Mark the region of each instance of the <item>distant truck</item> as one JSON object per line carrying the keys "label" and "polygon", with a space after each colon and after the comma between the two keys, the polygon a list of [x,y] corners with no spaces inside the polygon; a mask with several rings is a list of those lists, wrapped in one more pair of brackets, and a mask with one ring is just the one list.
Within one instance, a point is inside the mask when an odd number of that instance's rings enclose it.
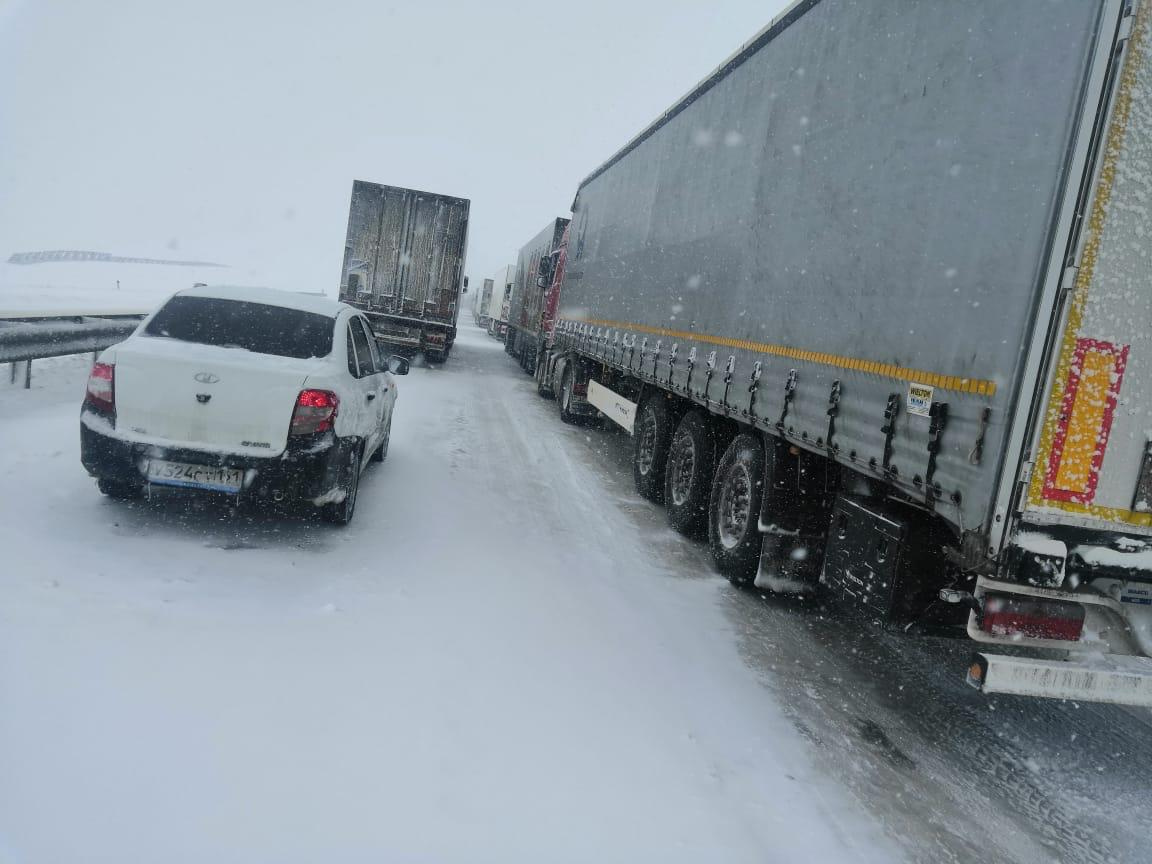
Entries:
{"label": "distant truck", "polygon": [[339,295],[341,300],[363,311],[372,323],[378,341],[399,350],[422,351],[429,362],[443,362],[448,357],[456,336],[460,294],[467,284],[463,271],[466,251],[470,202],[466,199],[356,180],[353,185]]}
{"label": "distant truck", "polygon": [[490,301],[494,283],[493,279],[484,279],[482,283],[482,287],[474,293],[473,302],[473,315],[475,324],[480,327],[487,328],[488,318],[486,312],[488,304]]}
{"label": "distant truck", "polygon": [[565,229],[570,221],[566,218],[558,217],[551,222],[520,250],[518,256],[515,286],[511,296],[506,349],[519,363],[522,369],[529,374],[534,374],[537,355],[542,342],[541,333],[542,301],[548,281],[551,256],[558,248]]}
{"label": "distant truck", "polygon": [[516,269],[515,265],[508,265],[497,271],[493,278],[493,287],[487,310],[488,323],[486,328],[489,334],[504,342],[508,329],[508,321],[513,293],[515,289]]}
{"label": "distant truck", "polygon": [[576,423],[607,417],[633,434],[633,476],[639,493],[665,504],[673,527],[708,539],[716,566],[734,583],[782,593],[819,593],[829,602],[899,629],[965,634],[980,644],[968,670],[969,683],[988,692],[1152,706],[1152,136],[1152,0],[968,0],[962,3],[903,3],[897,15],[854,0],[800,0],[581,183],[544,307],[557,309],[540,356],[537,387],[558,397],[561,419]]}

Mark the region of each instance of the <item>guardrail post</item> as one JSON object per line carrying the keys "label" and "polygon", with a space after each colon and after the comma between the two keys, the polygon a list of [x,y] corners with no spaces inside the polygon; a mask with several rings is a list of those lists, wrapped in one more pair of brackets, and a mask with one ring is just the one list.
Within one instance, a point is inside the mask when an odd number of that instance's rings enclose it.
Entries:
{"label": "guardrail post", "polygon": [[25,360],[25,374],[24,389],[29,391],[31,383],[32,359]]}
{"label": "guardrail post", "polygon": [[16,379],[17,361],[11,361],[9,365],[10,367],[10,384],[14,384]]}

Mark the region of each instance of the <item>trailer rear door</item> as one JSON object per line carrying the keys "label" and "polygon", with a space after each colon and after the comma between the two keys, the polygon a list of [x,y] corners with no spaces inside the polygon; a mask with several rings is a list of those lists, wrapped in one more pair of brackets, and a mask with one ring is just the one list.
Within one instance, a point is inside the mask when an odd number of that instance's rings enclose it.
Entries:
{"label": "trailer rear door", "polygon": [[1123,26],[1132,30],[1117,61],[1111,114],[1105,126],[1077,253],[1068,274],[1062,324],[1052,355],[1034,441],[1030,478],[1023,510],[1028,521],[1152,534],[1152,223],[1152,3],[1143,2]]}

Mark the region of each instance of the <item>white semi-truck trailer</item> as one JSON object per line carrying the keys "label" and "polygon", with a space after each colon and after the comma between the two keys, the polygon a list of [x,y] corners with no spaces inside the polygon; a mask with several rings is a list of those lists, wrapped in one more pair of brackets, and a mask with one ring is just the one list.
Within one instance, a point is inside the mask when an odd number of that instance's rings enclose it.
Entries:
{"label": "white semi-truck trailer", "polygon": [[492,278],[493,286],[486,313],[488,318],[487,330],[489,334],[503,341],[507,335],[512,295],[515,289],[516,275],[516,265],[506,265],[498,270]]}
{"label": "white semi-truck trailer", "polygon": [[545,271],[557,273],[544,299],[549,331],[537,359],[539,387],[558,396],[562,418],[573,423],[606,416],[633,433],[635,485],[642,494],[665,503],[673,526],[708,538],[716,564],[733,582],[770,591],[819,593],[830,602],[902,629],[965,633],[977,643],[968,680],[985,691],[1152,706],[1152,29],[1151,0],[972,0],[950,3],[801,0],[584,180],[577,193],[567,236]]}

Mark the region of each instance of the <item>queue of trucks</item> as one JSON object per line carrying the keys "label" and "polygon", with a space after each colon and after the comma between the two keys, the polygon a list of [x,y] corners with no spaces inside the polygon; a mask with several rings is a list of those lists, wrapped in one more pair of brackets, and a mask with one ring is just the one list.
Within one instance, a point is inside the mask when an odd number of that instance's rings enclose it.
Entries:
{"label": "queue of trucks", "polygon": [[637,492],[664,505],[675,529],[708,540],[716,566],[735,584],[772,592],[818,595],[831,605],[907,631],[966,635],[977,643],[967,680],[983,691],[1152,706],[1152,185],[1152,0],[973,0],[963,3],[858,4],[852,0],[799,0],[581,182],[568,219],[555,218],[521,250],[513,279],[507,269],[494,280],[488,308],[477,312],[569,424],[615,422],[631,435]]}

